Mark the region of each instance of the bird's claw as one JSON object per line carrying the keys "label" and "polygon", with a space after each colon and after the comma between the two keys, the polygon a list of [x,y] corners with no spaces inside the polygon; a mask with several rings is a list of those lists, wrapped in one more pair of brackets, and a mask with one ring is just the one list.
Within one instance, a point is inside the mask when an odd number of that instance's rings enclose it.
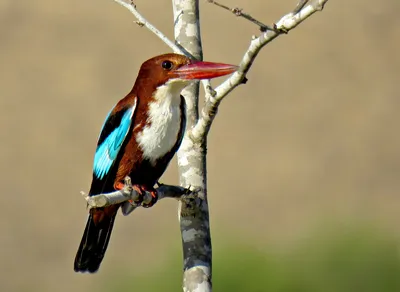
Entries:
{"label": "bird's claw", "polygon": [[[134,185],[133,187],[139,195],[137,200],[133,200],[133,203],[139,206],[140,205],[145,208],[147,208],[151,207],[157,202],[158,198],[157,192],[154,188],[150,189],[145,188],[142,186],[138,185]],[[146,203],[143,203],[145,193],[148,192],[151,194],[151,198],[150,202]]]}
{"label": "bird's claw", "polygon": [[158,197],[157,192],[155,189],[151,191],[149,191],[151,195],[151,199],[149,203],[142,203],[142,207],[147,208],[151,207],[158,201]]}

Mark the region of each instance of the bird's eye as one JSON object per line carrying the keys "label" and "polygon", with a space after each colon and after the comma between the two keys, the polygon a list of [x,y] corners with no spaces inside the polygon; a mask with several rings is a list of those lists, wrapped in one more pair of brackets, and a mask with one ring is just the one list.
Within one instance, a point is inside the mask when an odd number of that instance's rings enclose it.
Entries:
{"label": "bird's eye", "polygon": [[173,63],[170,61],[163,61],[162,63],[162,67],[167,70],[171,70],[173,67]]}

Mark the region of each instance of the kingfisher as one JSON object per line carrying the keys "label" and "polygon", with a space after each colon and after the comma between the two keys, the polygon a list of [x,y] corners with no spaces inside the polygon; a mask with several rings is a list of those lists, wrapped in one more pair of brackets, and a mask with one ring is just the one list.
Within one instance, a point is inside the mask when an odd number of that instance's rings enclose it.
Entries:
{"label": "kingfisher", "polygon": [[[136,191],[142,196],[148,191],[152,197],[151,203],[142,204],[143,207],[151,207],[157,200],[157,192],[154,186],[164,172],[180,145],[185,131],[186,115],[185,101],[180,92],[193,81],[203,79],[209,79],[230,74],[237,70],[237,66],[219,63],[196,61],[182,55],[170,53],[154,57],[144,62],[141,67],[132,90],[112,108],[106,118],[99,136],[96,151],[94,156],[93,175],[89,196],[121,190],[124,186],[124,177],[129,176]],[[117,212],[121,204],[117,204],[105,207],[90,209],[85,230],[74,261],[74,271],[79,272],[86,272],[93,273],[97,271],[102,261],[108,245]]]}

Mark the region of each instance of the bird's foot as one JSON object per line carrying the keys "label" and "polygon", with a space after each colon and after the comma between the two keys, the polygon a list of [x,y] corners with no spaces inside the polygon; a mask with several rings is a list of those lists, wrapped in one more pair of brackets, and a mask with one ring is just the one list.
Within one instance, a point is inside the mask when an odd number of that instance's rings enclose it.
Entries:
{"label": "bird's foot", "polygon": [[157,190],[156,191],[153,187],[153,189],[148,191],[151,195],[151,197],[152,197],[150,202],[149,203],[145,203],[143,204],[142,202],[142,207],[147,208],[151,207],[158,201],[158,197]]}
{"label": "bird's foot", "polygon": [[[142,205],[142,207],[147,208],[151,207],[157,202],[158,198],[157,192],[154,188],[150,188],[139,185],[133,185],[133,187],[137,192],[139,195],[139,199],[134,201],[135,204],[138,205]],[[144,196],[146,192],[150,193],[151,194],[151,198],[150,202],[146,203],[143,203]]]}

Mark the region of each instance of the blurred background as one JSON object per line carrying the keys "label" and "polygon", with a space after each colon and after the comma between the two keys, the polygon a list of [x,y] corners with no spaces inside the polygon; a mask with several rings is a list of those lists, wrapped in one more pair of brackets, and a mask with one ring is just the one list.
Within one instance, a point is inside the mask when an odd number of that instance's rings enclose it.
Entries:
{"label": "blurred background", "polygon": [[[400,135],[399,131],[400,119],[400,19],[397,15],[400,5],[398,0],[367,1],[351,0],[344,2],[330,0],[322,13],[316,14],[296,29],[274,41],[262,50],[248,75],[249,81],[224,100],[209,136],[208,157],[209,194],[214,254],[214,283],[216,291],[378,291],[400,291],[400,224]],[[181,242],[175,200],[163,200],[151,209],[141,209],[126,217],[118,216],[110,245],[100,271],[93,276],[73,273],[73,260],[85,225],[87,213],[80,191],[89,191],[92,161],[99,130],[109,109],[131,89],[141,63],[150,57],[171,51],[147,30],[136,25],[134,16],[111,0],[27,1],[0,0],[0,167],[3,202],[0,217],[1,232],[0,291],[181,291]],[[204,60],[238,64],[257,29],[254,25],[204,1],[200,1]],[[271,24],[295,7],[296,0],[256,0],[242,1],[224,0],[223,4],[240,7],[263,22]],[[136,6],[146,17],[169,36],[173,36],[171,1],[152,1],[136,0]],[[172,184],[178,182],[175,160],[161,181]]]}

